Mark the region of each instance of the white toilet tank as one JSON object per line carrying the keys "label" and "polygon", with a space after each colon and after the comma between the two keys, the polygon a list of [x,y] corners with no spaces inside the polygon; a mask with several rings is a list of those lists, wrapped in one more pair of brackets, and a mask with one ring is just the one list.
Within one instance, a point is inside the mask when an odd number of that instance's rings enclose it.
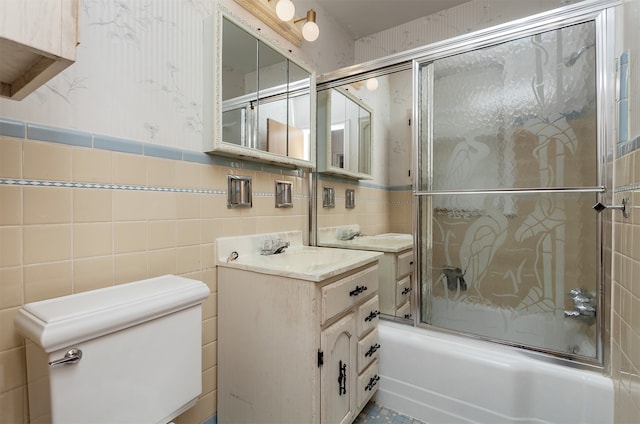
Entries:
{"label": "white toilet tank", "polygon": [[[166,423],[192,406],[201,392],[201,347],[202,329],[201,304],[211,293],[203,282],[172,275],[159,277],[77,294],[26,304],[19,311],[15,320],[16,329],[28,339],[26,348],[30,417],[32,423],[86,424],[109,423]],[[63,359],[68,355],[67,363],[56,365],[55,361]]]}

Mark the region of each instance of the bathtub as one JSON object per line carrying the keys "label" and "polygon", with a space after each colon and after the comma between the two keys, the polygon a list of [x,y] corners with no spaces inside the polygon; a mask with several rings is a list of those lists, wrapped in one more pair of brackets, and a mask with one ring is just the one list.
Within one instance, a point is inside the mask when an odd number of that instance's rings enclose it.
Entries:
{"label": "bathtub", "polygon": [[488,342],[422,329],[382,320],[379,324],[380,352],[380,384],[374,400],[381,405],[429,424],[452,423],[613,423],[613,382],[599,372],[579,369],[545,361],[517,349]]}

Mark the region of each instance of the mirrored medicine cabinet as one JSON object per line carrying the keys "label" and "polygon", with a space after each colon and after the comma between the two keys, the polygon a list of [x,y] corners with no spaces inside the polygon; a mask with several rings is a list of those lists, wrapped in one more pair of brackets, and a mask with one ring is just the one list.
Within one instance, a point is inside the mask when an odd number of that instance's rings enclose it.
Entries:
{"label": "mirrored medicine cabinet", "polygon": [[371,179],[372,135],[372,122],[373,116],[372,109],[353,93],[355,86],[349,86],[351,89],[344,86],[322,90],[317,93],[318,109],[318,172],[326,173],[354,179]]}
{"label": "mirrored medicine cabinet", "polygon": [[216,11],[205,23],[205,102],[205,121],[204,152],[302,168],[315,168],[315,74],[313,70],[273,43],[218,5]]}

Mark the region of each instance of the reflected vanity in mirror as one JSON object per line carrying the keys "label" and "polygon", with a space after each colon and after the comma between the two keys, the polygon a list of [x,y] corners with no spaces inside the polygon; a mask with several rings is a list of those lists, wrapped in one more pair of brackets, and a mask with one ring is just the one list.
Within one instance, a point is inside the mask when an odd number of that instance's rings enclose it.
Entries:
{"label": "reflected vanity in mirror", "polygon": [[318,107],[318,138],[319,142],[318,157],[318,171],[356,179],[371,179],[372,111],[361,99],[351,93],[348,88],[332,88],[325,90],[319,91],[317,95]]}
{"label": "reflected vanity in mirror", "polygon": [[312,69],[303,64],[225,11],[219,4],[216,11],[205,24],[205,36],[208,41],[205,57],[205,127],[204,152],[305,168],[315,168],[315,146],[314,139],[315,117],[315,75]]}
{"label": "reflected vanity in mirror", "polygon": [[[379,305],[381,316],[401,320],[412,320],[414,303],[413,276],[412,180],[410,175],[412,142],[411,118],[412,114],[412,70],[408,67],[403,70],[376,76],[377,87],[374,91],[365,84],[368,76],[352,76],[343,82],[331,79],[331,74],[323,75],[318,84],[318,165],[317,170],[318,204],[316,220],[316,243],[320,246],[348,249],[377,251],[385,254],[379,261]],[[334,208],[323,207],[323,188],[331,187],[336,197]]]}

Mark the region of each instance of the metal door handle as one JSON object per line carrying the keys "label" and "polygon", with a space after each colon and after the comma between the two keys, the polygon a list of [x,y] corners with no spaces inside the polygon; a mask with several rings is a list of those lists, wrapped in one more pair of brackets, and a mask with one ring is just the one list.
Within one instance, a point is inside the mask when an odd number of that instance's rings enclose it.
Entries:
{"label": "metal door handle", "polygon": [[60,359],[49,362],[49,366],[66,365],[71,365],[77,363],[82,357],[82,351],[79,349],[73,348],[66,352],[64,357]]}
{"label": "metal door handle", "polygon": [[598,212],[600,212],[606,209],[612,209],[621,210],[624,218],[628,218],[629,216],[629,210],[627,209],[627,205],[629,202],[629,198],[623,198],[622,200],[622,204],[620,205],[605,205],[600,202],[599,202],[592,207]]}

